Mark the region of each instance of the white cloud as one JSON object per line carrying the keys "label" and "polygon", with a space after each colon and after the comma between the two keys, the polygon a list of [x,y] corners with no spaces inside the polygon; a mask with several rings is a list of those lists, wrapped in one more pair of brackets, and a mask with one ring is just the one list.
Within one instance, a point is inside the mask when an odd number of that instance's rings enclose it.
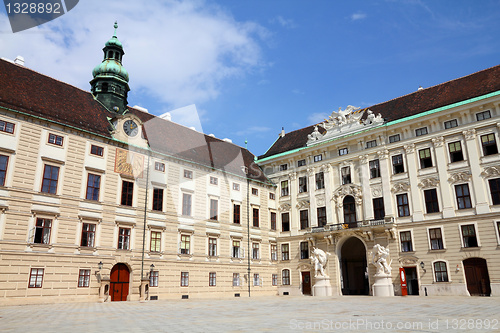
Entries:
{"label": "white cloud", "polygon": [[305,93],[299,89],[293,89],[292,92],[293,94],[300,95],[304,95]]}
{"label": "white cloud", "polygon": [[263,126],[253,126],[243,130],[237,131],[235,134],[238,136],[242,136],[250,134],[262,133],[267,132],[271,130],[271,128]]}
{"label": "white cloud", "polygon": [[367,16],[367,14],[366,13],[358,12],[357,13],[353,13],[350,17],[352,21],[361,20],[366,18]]}
{"label": "white cloud", "polygon": [[287,19],[281,16],[277,16],[277,17],[271,20],[271,23],[277,23],[281,25],[282,27],[286,28],[291,29],[296,27],[294,21],[291,19]]}
{"label": "white cloud", "polygon": [[309,124],[316,124],[322,122],[329,117],[329,114],[325,112],[321,112],[323,113],[313,113],[310,115],[307,117]]}
{"label": "white cloud", "polygon": [[[24,56],[27,67],[89,91],[92,69],[102,61],[104,43],[113,35],[113,24],[116,19],[119,25],[117,36],[124,46],[125,53],[123,64],[130,74],[130,86],[133,94],[139,92],[146,94],[173,108],[214,99],[219,95],[221,83],[225,80],[241,76],[255,69],[264,67],[260,45],[261,40],[267,38],[267,30],[253,22],[238,22],[221,7],[207,3],[202,0],[151,0],[144,2],[110,0],[99,3],[99,11],[94,1],[82,1],[72,10],[63,16],[41,26],[13,34],[5,14],[0,14],[0,43],[1,57],[14,58],[18,55]],[[159,110],[149,110],[156,115]],[[128,99],[134,105],[138,101]],[[148,109],[152,106],[142,105]]]}

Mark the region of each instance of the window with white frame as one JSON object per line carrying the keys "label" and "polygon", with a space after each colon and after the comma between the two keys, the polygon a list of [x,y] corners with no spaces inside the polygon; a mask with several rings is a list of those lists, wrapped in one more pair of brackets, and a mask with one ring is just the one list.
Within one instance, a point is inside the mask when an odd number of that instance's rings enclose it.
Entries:
{"label": "window with white frame", "polygon": [[300,258],[303,259],[309,259],[309,245],[307,241],[305,241],[300,243]]}
{"label": "window with white frame", "polygon": [[278,274],[272,274],[272,286],[277,286],[278,284]]}
{"label": "window with white frame", "polygon": [[342,185],[349,184],[351,183],[351,171],[350,166],[346,166],[341,168],[341,175]]}
{"label": "window with white frame", "polygon": [[400,134],[394,134],[396,135],[389,136],[389,143],[392,143],[397,142],[401,140],[400,138]]}
{"label": "window with white frame", "polygon": [[190,179],[193,179],[193,172],[189,170],[184,170],[184,174],[183,172],[184,178]]}
{"label": "window with white frame", "polygon": [[464,160],[464,157],[461,142],[459,141],[455,141],[457,142],[452,142],[448,144],[449,151],[450,157],[450,162],[452,163]]}
{"label": "window with white frame", "polygon": [[479,121],[485,120],[491,118],[491,114],[490,110],[485,110],[487,111],[481,111],[483,112],[476,113],[476,120]]}
{"label": "window with white frame", "polygon": [[54,145],[61,146],[63,145],[63,137],[52,133],[49,133],[48,142],[49,143]]}
{"label": "window with white frame", "polygon": [[307,176],[303,176],[298,178],[299,182],[299,193],[302,193],[307,192]]}
{"label": "window with white frame", "polygon": [[421,127],[423,128],[419,128],[415,130],[415,132],[416,136],[420,136],[428,134],[428,132],[427,127]]}
{"label": "window with white frame", "polygon": [[286,232],[290,231],[290,216],[288,212],[287,213],[283,213],[281,214],[282,226],[282,231],[285,232]]}
{"label": "window with white frame", "polygon": [[275,200],[275,193],[271,192],[269,192],[269,199],[271,200]]}
{"label": "window with white frame", "polygon": [[490,189],[490,193],[493,205],[500,205],[500,178],[497,178],[493,179],[489,179],[488,181]]}
{"label": "window with white frame", "polygon": [[348,153],[348,148],[347,147],[339,149],[339,156],[347,155]]}
{"label": "window with white frame", "polygon": [[393,173],[396,174],[404,173],[405,171],[403,160],[403,155],[401,154],[397,154],[399,155],[392,156]]}
{"label": "window with white frame", "polygon": [[321,157],[323,157],[320,153],[319,155],[315,155],[313,158],[314,162],[317,162],[322,161],[323,158]]}
{"label": "window with white frame", "polygon": [[46,164],[45,163],[42,181],[42,183],[41,192],[45,193],[56,194],[57,190],[59,172],[60,168],[57,166]]}
{"label": "window with white frame", "polygon": [[277,246],[276,244],[272,244],[270,245],[271,249],[271,260],[273,261],[275,261],[279,260],[277,259],[278,253]]}
{"label": "window with white frame", "polygon": [[430,228],[428,229],[430,245],[430,249],[433,250],[440,250],[444,249],[444,245],[442,229],[440,227],[436,228]]}
{"label": "window with white frame", "polygon": [[4,186],[5,184],[7,169],[8,164],[9,156],[4,155],[0,155],[0,186]]}
{"label": "window with white frame", "polygon": [[458,120],[456,119],[451,119],[453,120],[445,121],[444,124],[445,129],[448,129],[453,128],[458,126]]}
{"label": "window with white frame", "polygon": [[85,247],[94,247],[95,243],[96,224],[90,223],[83,223],[82,226],[82,230],[80,246]]}
{"label": "window with white frame", "polygon": [[217,238],[213,237],[209,237],[208,240],[208,254],[213,257],[217,256]]}
{"label": "window with white frame", "polygon": [[150,279],[149,286],[152,287],[158,287],[159,273],[159,271],[151,271],[150,274]]}
{"label": "window with white frame", "polygon": [[299,160],[297,162],[297,166],[299,167],[307,165],[306,164],[306,160],[304,159]]}
{"label": "window with white frame", "polygon": [[52,221],[51,219],[43,218],[37,218],[36,220],[34,236],[33,241],[33,243],[42,244],[49,244],[52,225]]}
{"label": "window with white frame", "polygon": [[190,255],[190,235],[182,234],[181,233],[180,240],[180,254]]}
{"label": "window with white frame", "polygon": [[436,283],[437,282],[447,282],[449,281],[448,277],[447,266],[446,262],[442,261],[437,261],[433,263],[434,274]]}
{"label": "window with white frame", "polygon": [[281,249],[282,259],[283,261],[290,260],[289,245],[288,243],[284,244],[281,244]]}
{"label": "window with white frame", "polygon": [[95,145],[91,145],[91,147],[90,154],[95,155],[101,157],[102,157],[104,152],[104,148],[100,146]]}
{"label": "window with white frame", "polygon": [[254,273],[253,284],[253,286],[259,286],[261,285],[260,280],[260,278],[259,273]]}
{"label": "window with white frame", "polygon": [[189,272],[181,272],[181,287],[185,287],[189,286]]}
{"label": "window with white frame", "polygon": [[31,288],[42,288],[43,277],[44,273],[44,268],[31,268],[30,272],[29,283],[28,287]]}
{"label": "window with white frame", "polygon": [[315,174],[316,189],[318,190],[320,189],[324,189],[325,187],[324,173],[322,172],[320,172]]}
{"label": "window with white frame", "polygon": [[232,257],[235,258],[243,258],[243,256],[244,252],[242,251],[241,244],[240,240],[234,240],[233,238],[232,243]]}
{"label": "window with white frame", "polygon": [[11,134],[15,133],[14,132],[15,124],[13,123],[8,122],[0,120],[0,132],[5,132]]}
{"label": "window with white frame", "polygon": [[182,210],[182,215],[187,216],[191,216],[192,204],[192,195],[187,193],[183,193]]}
{"label": "window with white frame", "polygon": [[377,146],[377,144],[376,140],[371,140],[366,142],[366,147],[367,149],[372,148]]}
{"label": "window with white frame", "polygon": [[131,229],[129,228],[124,228],[120,227],[119,229],[118,244],[117,248],[121,250],[130,250],[130,245]]}
{"label": "window with white frame", "polygon": [[308,210],[307,209],[305,210],[300,210],[299,214],[300,222],[300,226],[301,230],[307,229],[309,226]]}
{"label": "window with white frame", "polygon": [[498,148],[496,143],[495,134],[493,133],[489,133],[491,134],[483,135],[481,137],[481,142],[483,151],[483,155],[486,156],[496,154],[498,153]]}
{"label": "window with white frame", "polygon": [[400,194],[396,196],[396,200],[398,209],[398,216],[400,217],[409,216],[410,214],[408,196],[408,194],[404,193],[405,194]]}
{"label": "window with white frame", "polygon": [[209,286],[216,286],[216,272],[210,272],[209,275]]}
{"label": "window with white frame", "polygon": [[210,220],[218,221],[218,200],[214,199],[210,199]]}
{"label": "window with white frame", "polygon": [[165,172],[165,164],[161,162],[155,161],[155,170],[161,172]]}
{"label": "window with white frame", "polygon": [[289,195],[289,191],[288,180],[284,180],[286,181],[281,181],[281,194],[282,198],[283,196],[287,196]]}
{"label": "window with white frame", "polygon": [[380,167],[379,160],[377,159],[375,160],[369,161],[370,177],[370,179],[377,178],[381,177]]}
{"label": "window with white frame", "polygon": [[213,185],[218,185],[218,178],[216,177],[210,176],[210,184]]}
{"label": "window with white frame", "polygon": [[259,252],[260,248],[260,244],[256,242],[252,243],[252,259],[256,260],[260,259],[260,254]]}
{"label": "window with white frame", "polygon": [[476,229],[474,224],[465,224],[467,225],[462,225],[460,226],[462,237],[462,243],[464,248],[474,247],[478,247],[478,241],[476,233]]}
{"label": "window with white frame", "polygon": [[252,195],[258,196],[258,189],[256,188],[252,188],[251,191]]}
{"label": "window with white frame", "polygon": [[400,236],[401,252],[412,252],[413,250],[412,238],[412,234],[411,231],[402,231],[401,233],[400,231]]}
{"label": "window with white frame", "polygon": [[282,270],[282,285],[290,285],[290,271],[289,269],[286,269]]}
{"label": "window with white frame", "polygon": [[288,169],[288,165],[286,164],[281,164],[279,167],[279,171],[286,171]]}
{"label": "window with white frame", "polygon": [[79,270],[78,287],[89,287],[90,281],[90,269],[81,269]]}
{"label": "window with white frame", "polygon": [[458,209],[465,209],[470,208],[472,207],[471,198],[469,190],[468,184],[458,184],[460,185],[455,185],[455,190],[457,201]]}
{"label": "window with white frame", "polygon": [[424,148],[426,149],[419,150],[419,154],[420,166],[421,169],[428,168],[433,166],[430,148]]}
{"label": "window with white frame", "polygon": [[233,190],[238,191],[240,191],[240,184],[236,183],[233,183]]}
{"label": "window with white frame", "polygon": [[233,273],[233,277],[232,284],[234,286],[240,286],[240,274],[238,273]]}
{"label": "window with white frame", "polygon": [[161,250],[161,231],[151,231],[150,238],[150,252],[160,252]]}

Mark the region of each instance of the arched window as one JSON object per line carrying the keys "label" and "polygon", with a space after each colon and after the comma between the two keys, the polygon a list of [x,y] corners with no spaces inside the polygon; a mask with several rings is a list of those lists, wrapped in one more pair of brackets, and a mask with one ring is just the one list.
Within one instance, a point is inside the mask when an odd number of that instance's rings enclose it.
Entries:
{"label": "arched window", "polygon": [[284,269],[282,272],[282,285],[290,285],[290,270],[288,269]]}
{"label": "arched window", "polygon": [[448,282],[448,275],[446,262],[442,261],[437,261],[433,263],[433,264],[435,279],[436,282]]}
{"label": "arched window", "polygon": [[343,201],[344,217],[344,223],[351,223],[356,222],[356,210],[355,201],[354,197],[350,196],[346,196]]}

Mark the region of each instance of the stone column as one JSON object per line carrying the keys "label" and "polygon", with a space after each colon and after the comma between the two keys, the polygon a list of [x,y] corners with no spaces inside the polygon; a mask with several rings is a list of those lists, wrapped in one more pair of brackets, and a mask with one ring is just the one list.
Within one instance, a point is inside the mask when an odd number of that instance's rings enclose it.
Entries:
{"label": "stone column", "polygon": [[463,134],[465,138],[470,168],[472,172],[471,173],[472,188],[469,190],[474,192],[475,205],[473,201],[472,205],[476,210],[476,214],[481,214],[490,212],[488,199],[486,195],[487,191],[485,188],[483,180],[480,176],[481,165],[480,167],[481,158],[480,149],[478,149],[478,144],[476,140],[476,133],[475,129],[469,129],[471,130],[464,131]]}
{"label": "stone column", "polygon": [[299,215],[295,213],[296,211],[297,199],[298,189],[297,180],[297,176],[296,172],[293,172],[288,175],[289,179],[289,190],[290,202],[291,208],[289,212],[290,218],[290,232],[292,236],[297,234],[299,227]]}
{"label": "stone column", "polygon": [[406,150],[407,163],[411,197],[409,199],[412,203],[412,210],[410,210],[410,216],[412,216],[412,221],[422,221],[423,219],[422,201],[421,199],[420,190],[418,186],[418,177],[417,179],[418,171],[417,166],[418,161],[415,152],[415,144],[404,145],[405,152]]}
{"label": "stone column", "polygon": [[338,167],[334,166],[330,164],[330,168],[326,168],[325,175],[325,188],[326,204],[327,224],[336,224],[340,223],[337,215],[335,202],[332,202],[332,198],[333,192],[338,186],[339,182],[338,181]]}
{"label": "stone column", "polygon": [[389,151],[386,149],[379,151],[377,153],[379,159],[382,182],[382,196],[384,199],[384,204],[385,216],[390,217],[394,217],[394,213],[392,201],[391,184],[392,166],[390,162],[389,155]]}
{"label": "stone column", "polygon": [[373,209],[373,205],[371,196],[370,185],[370,180],[369,182],[370,177],[369,168],[368,155],[359,155],[360,165],[360,170],[359,175],[362,188],[363,210],[363,216],[357,220],[370,220],[374,218]]}
{"label": "stone column", "polygon": [[317,222],[317,209],[316,211],[317,206],[315,196],[314,194],[316,190],[315,177],[315,169],[311,167],[307,169],[308,179],[309,203],[310,201],[309,218],[309,227],[315,226]]}
{"label": "stone column", "polygon": [[442,136],[431,139],[434,146],[436,165],[437,167],[440,185],[437,191],[440,191],[442,206],[442,214],[443,218],[455,217],[455,210],[453,202],[454,195],[447,180],[448,178],[446,157],[447,153],[447,150],[444,144],[444,138]]}

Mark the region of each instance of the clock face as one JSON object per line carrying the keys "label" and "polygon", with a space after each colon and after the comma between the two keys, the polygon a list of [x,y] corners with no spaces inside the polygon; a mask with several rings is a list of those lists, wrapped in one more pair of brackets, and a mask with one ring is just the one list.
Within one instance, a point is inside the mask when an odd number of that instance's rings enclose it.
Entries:
{"label": "clock face", "polygon": [[124,130],[127,135],[133,137],[137,135],[138,133],[138,125],[132,120],[128,120],[124,122],[123,127]]}

